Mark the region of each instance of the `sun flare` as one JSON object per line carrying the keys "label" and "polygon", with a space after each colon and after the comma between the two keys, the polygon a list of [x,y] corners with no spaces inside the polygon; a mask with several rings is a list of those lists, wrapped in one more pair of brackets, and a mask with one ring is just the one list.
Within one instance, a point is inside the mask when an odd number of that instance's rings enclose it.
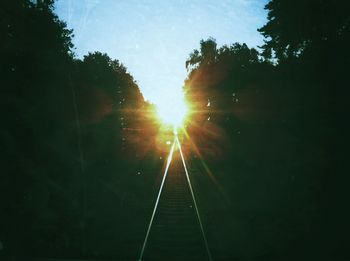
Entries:
{"label": "sun flare", "polygon": [[171,97],[165,97],[156,103],[157,114],[162,123],[166,125],[170,125],[175,128],[181,127],[184,123],[188,114],[188,107],[183,94],[179,95],[178,95]]}

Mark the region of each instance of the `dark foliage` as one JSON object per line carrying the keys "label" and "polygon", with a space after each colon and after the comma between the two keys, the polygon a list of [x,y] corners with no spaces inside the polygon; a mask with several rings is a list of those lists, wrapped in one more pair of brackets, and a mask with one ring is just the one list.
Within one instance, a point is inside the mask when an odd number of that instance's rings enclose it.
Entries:
{"label": "dark foliage", "polygon": [[[235,253],[238,259],[242,257],[273,260],[350,258],[345,248],[349,241],[343,233],[350,230],[345,220],[350,218],[349,209],[345,207],[348,194],[343,183],[348,184],[345,144],[348,127],[345,121],[348,111],[346,97],[350,97],[347,85],[347,71],[349,67],[349,17],[345,1],[286,1],[272,0],[266,6],[269,12],[267,24],[258,30],[267,38],[261,52],[238,43],[217,48],[214,38],[200,41],[200,50],[194,50],[185,65],[191,70],[185,84],[187,97],[194,105],[193,121],[187,126],[190,136],[198,146],[203,158],[212,168],[210,173],[224,194],[221,199],[227,203],[214,208],[206,207],[214,225],[207,231],[219,240],[211,242],[218,258],[224,258]],[[211,202],[212,198],[203,196],[203,201]],[[233,242],[237,247],[231,249],[228,242]],[[229,250],[218,250],[224,244]]]}
{"label": "dark foliage", "polygon": [[[191,103],[193,113],[187,127],[188,133],[198,149],[189,158],[189,165],[202,169],[200,175],[193,173],[193,180],[214,260],[346,260],[350,258],[347,248],[349,244],[348,173],[347,161],[348,111],[349,25],[350,20],[346,1],[292,1],[272,0],[267,5],[268,23],[258,30],[265,36],[265,45],[259,50],[240,43],[218,47],[214,38],[201,41],[199,50],[193,50],[185,64],[190,73],[185,82],[186,97]],[[116,258],[121,260],[137,256],[141,246],[159,180],[158,170],[162,168],[159,153],[164,157],[166,152],[157,152],[156,135],[158,126],[152,117],[154,107],[145,102],[136,83],[121,62],[99,52],[90,53],[81,60],[74,57],[71,31],[53,12],[54,0],[2,0],[0,4],[0,108],[2,112],[0,133],[1,161],[0,188],[0,259],[16,257],[93,258]]]}
{"label": "dark foliage", "polygon": [[[148,152],[138,153],[138,140],[141,136],[140,129],[149,129],[141,133],[151,135],[154,130],[147,115],[152,108],[144,100],[133,78],[119,61],[113,60],[106,55],[98,52],[88,54],[83,60],[75,59],[72,50],[72,32],[53,12],[53,1],[8,0],[1,1],[0,40],[1,100],[1,153],[2,167],[0,179],[0,237],[1,243],[0,256],[53,257],[79,257],[127,255],[137,250],[130,249],[130,239],[127,231],[122,224],[127,220],[132,220],[131,214],[144,211],[136,199],[149,191],[140,191],[138,186],[141,179],[136,175],[142,163],[154,154]],[[119,240],[123,250],[113,248]],[[102,245],[103,239],[112,243]]]}

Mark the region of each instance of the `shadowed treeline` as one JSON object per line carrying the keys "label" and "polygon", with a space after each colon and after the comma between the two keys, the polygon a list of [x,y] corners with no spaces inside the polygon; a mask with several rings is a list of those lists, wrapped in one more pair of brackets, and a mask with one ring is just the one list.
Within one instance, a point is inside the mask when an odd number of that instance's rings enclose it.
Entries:
{"label": "shadowed treeline", "polygon": [[[265,38],[265,44],[258,50],[241,43],[218,47],[214,38],[201,41],[199,50],[193,50],[185,64],[189,72],[184,89],[191,106],[191,115],[186,127],[190,139],[183,138],[183,147],[195,149],[186,153],[190,172],[213,260],[349,260],[349,225],[347,153],[348,117],[349,24],[350,20],[345,1],[300,0],[296,1],[271,0],[267,5],[268,22],[259,30]],[[160,176],[169,147],[159,146],[158,132],[160,127],[154,117],[154,107],[145,101],[136,83],[123,64],[99,52],[90,53],[82,59],[75,58],[72,41],[73,33],[53,12],[54,0],[2,0],[0,6],[0,61],[1,115],[0,144],[1,148],[0,191],[0,260],[20,257],[135,260],[139,253],[159,186]]]}
{"label": "shadowed treeline", "polygon": [[185,86],[187,98],[193,105],[192,121],[188,125],[188,132],[211,171],[205,171],[217,181],[216,191],[221,191],[221,197],[217,198],[214,193],[202,194],[202,209],[207,212],[209,238],[216,239],[208,242],[213,246],[213,256],[224,260],[228,257],[238,259],[279,260],[344,259],[348,258],[349,209],[347,203],[349,196],[347,187],[349,183],[347,162],[348,108],[349,89],[348,85],[350,17],[345,7],[345,1],[288,1],[272,0],[265,6],[268,11],[268,23],[258,30],[265,36],[265,43],[259,51],[244,44],[237,43],[227,46],[217,47],[214,38],[200,41],[200,49],[193,51],[186,62],[189,73]]}
{"label": "shadowed treeline", "polygon": [[[1,57],[0,61],[1,73],[0,81],[1,91],[1,131],[0,226],[0,256],[62,257],[78,258],[96,256],[110,257],[118,253],[121,257],[140,250],[128,249],[131,239],[129,228],[123,225],[128,222],[140,223],[137,217],[147,203],[137,200],[153,190],[154,173],[148,183],[137,175],[141,170],[143,175],[150,169],[162,164],[160,160],[143,165],[156,155],[148,149],[154,146],[151,140],[142,139],[156,131],[157,127],[150,115],[153,110],[152,106],[145,102],[134,79],[120,62],[98,52],[88,54],[81,60],[74,57],[72,41],[72,34],[53,12],[53,1],[1,1]],[[140,190],[140,184],[146,188]]]}

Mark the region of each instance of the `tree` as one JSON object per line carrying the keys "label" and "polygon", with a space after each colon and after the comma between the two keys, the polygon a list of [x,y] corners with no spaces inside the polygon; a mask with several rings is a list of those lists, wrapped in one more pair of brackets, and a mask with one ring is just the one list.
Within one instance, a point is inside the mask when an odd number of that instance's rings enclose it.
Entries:
{"label": "tree", "polygon": [[191,53],[189,58],[186,62],[186,67],[188,70],[190,66],[194,66],[207,65],[214,63],[216,60],[217,51],[217,47],[216,40],[211,37],[206,40],[201,40],[200,43],[200,50],[201,51],[195,50]]}
{"label": "tree", "polygon": [[350,20],[347,10],[347,0],[335,1],[314,0],[308,1],[299,0],[297,1],[291,1],[271,0],[265,7],[268,11],[267,24],[257,30],[266,38],[263,48],[265,57],[270,58],[273,53],[278,60],[300,56],[306,49],[315,49],[320,54],[318,46],[323,45],[331,45],[335,43],[349,38]]}
{"label": "tree", "polygon": [[[91,252],[84,252],[84,242],[89,224],[86,218],[86,205],[89,189],[96,192],[97,184],[115,184],[116,189],[108,193],[108,186],[104,185],[96,193],[106,192],[90,205],[90,211],[101,224],[116,225],[120,213],[118,208],[113,208],[115,217],[113,224],[105,222],[105,216],[98,211],[94,212],[107,199],[120,197],[125,192],[139,194],[127,178],[140,162],[135,156],[137,147],[128,138],[125,129],[136,127],[145,130],[150,119],[144,119],[146,104],[136,83],[123,64],[99,52],[87,54],[82,61],[73,57],[72,31],[53,13],[54,0],[5,0],[1,3],[0,36],[0,72],[2,124],[0,141],[1,149],[2,169],[0,177],[0,207],[1,217],[0,232],[4,250],[0,255],[13,256],[19,254],[30,257],[56,257],[91,256]],[[134,140],[150,133],[146,132],[136,132]],[[123,209],[123,213],[128,213],[128,206]]]}
{"label": "tree", "polygon": [[[236,91],[257,80],[257,76],[258,72],[268,65],[261,60],[258,52],[255,48],[250,48],[245,44],[236,43],[229,46],[225,45],[217,49],[215,40],[210,37],[207,41],[201,40],[200,45],[200,51],[194,50],[185,64],[192,68],[186,81],[185,88],[188,98],[192,102],[195,111],[206,112],[205,115],[210,115],[209,111],[221,113],[211,116],[211,120],[215,120],[215,118],[220,118],[227,112],[229,112],[232,105],[233,98],[232,96]],[[206,116],[205,120],[210,117]]]}

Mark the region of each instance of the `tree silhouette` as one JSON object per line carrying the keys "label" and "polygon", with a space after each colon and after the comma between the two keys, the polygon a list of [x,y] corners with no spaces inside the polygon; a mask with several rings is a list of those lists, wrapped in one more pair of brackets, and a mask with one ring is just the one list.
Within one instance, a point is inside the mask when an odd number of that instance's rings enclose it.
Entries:
{"label": "tree silhouette", "polygon": [[264,50],[264,54],[269,54],[273,51],[279,60],[290,57],[294,57],[299,55],[309,48],[314,49],[321,45],[328,45],[337,42],[349,37],[349,27],[350,19],[346,9],[347,1],[324,1],[320,0],[304,1],[288,1],[272,0],[265,7],[268,11],[268,23],[258,30],[260,31],[267,40],[265,40]]}
{"label": "tree silhouette", "polygon": [[194,50],[186,64],[191,66],[191,70],[185,84],[185,87],[188,98],[193,104],[194,110],[206,115],[202,120],[207,120],[210,114],[215,113],[210,117],[213,120],[225,117],[225,112],[229,112],[235,98],[234,93],[249,84],[257,80],[259,70],[263,71],[265,67],[270,67],[267,63],[262,62],[256,49],[252,48],[248,48],[246,44],[242,44],[236,43],[230,46],[223,46],[216,50],[216,41],[212,38],[200,42],[200,51]]}
{"label": "tree silhouette", "polygon": [[[265,6],[269,13],[267,23],[259,30],[265,38],[265,43],[260,52],[244,44],[236,43],[230,46],[216,47],[210,38],[207,45],[213,46],[211,59],[204,59],[205,40],[200,41],[201,47],[190,54],[186,64],[189,74],[185,82],[186,98],[193,103],[194,110],[192,121],[188,127],[188,133],[200,152],[201,159],[212,168],[207,172],[225,193],[231,206],[223,207],[221,211],[203,207],[216,225],[208,229],[208,233],[216,234],[221,227],[222,232],[218,238],[217,247],[236,240],[237,244],[241,244],[240,236],[231,236],[238,231],[229,228],[233,219],[243,228],[249,215],[254,217],[242,234],[250,239],[234,252],[244,251],[249,258],[285,259],[307,256],[320,259],[338,257],[349,258],[344,242],[348,242],[341,231],[348,230],[345,220],[349,218],[349,211],[344,211],[345,199],[348,195],[344,184],[350,180],[345,173],[348,168],[344,160],[346,134],[349,130],[344,122],[349,111],[345,97],[349,96],[347,69],[350,65],[349,52],[345,52],[349,43],[349,17],[345,1],[286,1],[272,0]],[[248,205],[237,199],[250,198],[254,202]],[[222,257],[233,256],[231,251],[222,252]],[[336,218],[333,213],[342,213],[345,219]],[[264,244],[252,245],[258,237]],[[230,216],[225,222],[221,218],[223,214]],[[288,209],[281,208],[280,198]],[[265,232],[264,228],[273,231],[273,235]],[[260,194],[259,189],[269,192]],[[256,232],[249,229],[255,225]],[[204,201],[210,201],[209,195]]]}
{"label": "tree silhouette", "polygon": [[[97,238],[103,237],[104,230],[100,227],[96,228],[92,219],[107,226],[117,226],[119,232],[127,237],[126,229],[119,227],[130,211],[134,211],[135,205],[128,205],[128,198],[143,197],[144,192],[148,193],[148,189],[140,190],[135,187],[135,180],[129,179],[147,155],[143,154],[141,159],[135,156],[136,147],[135,140],[144,135],[151,134],[155,127],[146,128],[152,120],[146,117],[150,106],[145,102],[135,81],[120,62],[98,52],[87,54],[83,60],[74,58],[72,39],[72,31],[53,13],[54,1],[50,0],[34,1],[24,0],[14,1],[1,1],[0,41],[0,86],[2,94],[1,109],[4,113],[0,140],[3,165],[0,180],[0,210],[1,214],[0,237],[4,250],[0,250],[0,257],[19,255],[37,257],[84,257],[93,255],[91,244],[101,248],[106,247],[112,252],[122,250],[114,248],[114,244],[98,246],[98,242],[85,240],[93,233]],[[115,217],[112,225],[103,213],[102,203],[110,199],[126,202],[121,216],[119,207],[108,208],[113,210],[109,215]],[[146,131],[133,133],[133,140],[129,139],[128,130],[136,127]],[[104,191],[96,201],[89,195]],[[118,239],[118,235],[114,234],[114,242]],[[124,200],[125,194],[132,195]]]}
{"label": "tree silhouette", "polygon": [[214,38],[210,38],[206,40],[201,40],[200,45],[200,50],[201,51],[195,50],[191,53],[189,58],[186,62],[186,67],[188,70],[190,66],[198,66],[206,64],[207,65],[214,63],[216,59],[217,52],[216,45],[217,47],[216,41]]}
{"label": "tree silhouette", "polygon": [[[199,169],[203,175],[192,175],[197,187],[209,241],[218,260],[249,259],[348,259],[348,192],[349,177],[347,169],[348,104],[349,32],[350,20],[346,1],[301,0],[295,1],[271,0],[265,7],[268,11],[267,23],[259,29],[266,41],[260,50],[238,43],[218,47],[214,38],[199,41],[199,50],[194,50],[185,62],[188,73],[184,88],[186,96],[192,107],[191,119],[186,127],[191,140],[196,146],[196,151],[186,151],[190,166]],[[155,192],[158,169],[162,167],[159,155],[167,156],[157,148],[156,137],[159,126],[153,116],[155,110],[154,105],[145,102],[136,82],[123,64],[101,52],[92,52],[80,59],[74,56],[72,40],[73,32],[54,14],[54,0],[3,0],[0,4],[0,79],[2,122],[0,141],[2,165],[0,179],[0,258],[15,259],[19,256],[38,258],[106,258],[129,259],[138,250],[153,203],[149,200]],[[215,194],[218,188],[223,194]]]}

